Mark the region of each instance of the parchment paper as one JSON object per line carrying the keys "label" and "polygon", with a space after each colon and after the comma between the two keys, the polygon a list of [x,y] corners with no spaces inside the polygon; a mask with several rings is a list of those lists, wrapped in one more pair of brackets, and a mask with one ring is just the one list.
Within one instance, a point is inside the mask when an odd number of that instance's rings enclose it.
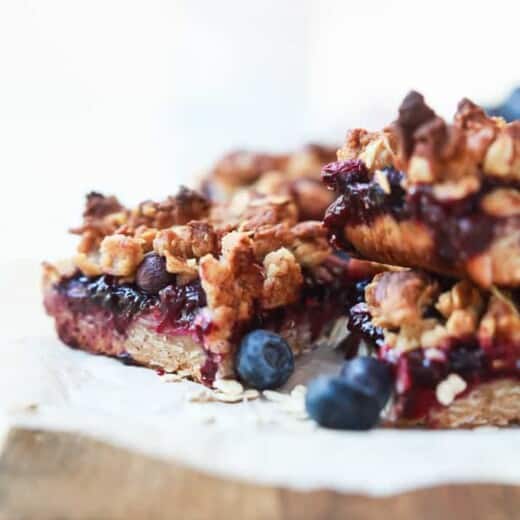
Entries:
{"label": "parchment paper", "polygon": [[[55,337],[51,320],[44,315],[40,302],[39,287],[39,266],[35,261],[2,266],[0,315],[2,319],[2,336],[0,372],[0,407],[3,433],[11,424],[82,432],[113,443],[164,458],[171,458],[211,473],[262,483],[306,490],[324,488],[341,491],[382,495],[443,483],[490,482],[520,484],[520,429],[483,428],[473,431],[434,432],[380,429],[364,433],[338,432],[317,428],[311,421],[302,421],[280,411],[275,403],[259,400],[238,404],[189,402],[186,397],[201,387],[192,382],[166,383],[152,370],[124,365],[114,360],[90,355],[64,347]],[[337,371],[340,360],[334,351],[323,350],[300,360],[286,391],[317,373]]]}

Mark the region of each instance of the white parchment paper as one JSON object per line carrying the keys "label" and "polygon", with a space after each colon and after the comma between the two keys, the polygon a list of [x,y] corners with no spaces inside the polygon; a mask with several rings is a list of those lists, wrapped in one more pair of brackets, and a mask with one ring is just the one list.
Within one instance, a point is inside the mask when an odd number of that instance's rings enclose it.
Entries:
{"label": "white parchment paper", "polygon": [[[192,382],[166,383],[152,370],[124,365],[114,360],[90,355],[64,347],[55,337],[50,319],[43,315],[38,288],[39,268],[35,261],[2,267],[0,316],[2,331],[0,374],[0,407],[3,433],[11,424],[81,432],[118,445],[167,459],[171,458],[210,473],[262,483],[306,490],[324,488],[341,491],[382,495],[443,483],[486,482],[520,484],[520,429],[502,430],[487,428],[472,431],[434,432],[415,430],[376,430],[365,433],[337,432],[317,428],[312,422],[298,420],[283,412],[272,402],[260,400],[237,404],[188,402],[187,396],[201,387]],[[336,371],[340,361],[333,351],[322,351],[299,360],[296,373],[286,386],[288,390],[317,373]]]}

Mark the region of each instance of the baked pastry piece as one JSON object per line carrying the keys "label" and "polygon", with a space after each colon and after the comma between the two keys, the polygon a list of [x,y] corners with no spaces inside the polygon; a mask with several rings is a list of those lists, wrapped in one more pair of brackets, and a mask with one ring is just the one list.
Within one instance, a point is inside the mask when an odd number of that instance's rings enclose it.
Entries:
{"label": "baked pastry piece", "polygon": [[324,187],[320,180],[321,167],[335,159],[337,149],[314,144],[310,144],[302,149],[290,154],[268,154],[239,150],[228,154],[221,158],[206,175],[201,184],[201,191],[213,201],[225,202],[235,198],[240,198],[254,192],[266,195],[277,195],[284,194],[292,197],[299,208],[300,220],[321,220],[326,209],[335,197]]}
{"label": "baked pastry piece", "polygon": [[132,209],[124,208],[116,198],[94,193],[88,195],[82,225],[73,231],[81,236],[77,253],[71,261],[44,265],[43,287],[45,309],[54,318],[59,338],[68,345],[170,372],[180,371],[208,385],[217,377],[233,375],[233,355],[243,334],[255,328],[270,329],[285,338],[295,354],[312,347],[318,339],[332,332],[335,322],[346,314],[346,304],[354,281],[363,276],[359,262],[350,263],[332,254],[322,223],[315,221],[300,221],[297,206],[291,197],[254,195],[238,206],[211,204],[200,194],[184,188],[177,195],[159,203],[147,201]]}
{"label": "baked pastry piece", "polygon": [[437,277],[419,271],[403,270],[378,274],[359,289],[358,303],[350,309],[349,327],[352,332],[351,344],[363,342],[381,359],[391,364],[395,374],[395,398],[388,412],[388,419],[395,424],[407,425],[422,424],[432,427],[472,427],[480,425],[506,425],[520,420],[520,291],[496,290],[486,291],[469,282]]}
{"label": "baked pastry piece", "polygon": [[401,104],[398,120],[379,133],[356,129],[349,132],[344,145],[338,152],[338,161],[325,166],[323,173],[324,182],[338,193],[338,198],[327,210],[325,224],[337,246],[354,252],[364,258],[388,264],[419,268],[447,275],[470,278],[480,286],[488,288],[493,285],[515,287],[520,286],[520,121],[507,124],[501,119],[488,117],[483,110],[467,99],[461,100],[453,124],[448,124],[428,107],[419,93],[411,92]]}

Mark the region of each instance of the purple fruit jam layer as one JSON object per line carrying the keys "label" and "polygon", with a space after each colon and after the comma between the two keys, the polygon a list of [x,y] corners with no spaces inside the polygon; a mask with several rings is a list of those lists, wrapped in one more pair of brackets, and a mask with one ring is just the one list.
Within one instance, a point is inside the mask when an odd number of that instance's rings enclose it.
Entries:
{"label": "purple fruit jam layer", "polygon": [[176,330],[186,330],[192,326],[196,312],[206,304],[205,295],[198,280],[181,286],[171,285],[167,286],[155,294],[147,293],[134,284],[120,283],[116,277],[105,275],[98,277],[88,277],[78,273],[72,277],[61,281],[56,287],[58,293],[66,300],[68,308],[75,313],[88,314],[101,310],[105,311],[112,316],[113,325],[119,333],[124,334],[127,329],[137,315],[153,312],[157,319],[157,332],[163,332],[166,328]]}
{"label": "purple fruit jam layer", "polygon": [[[201,311],[206,305],[206,296],[198,279],[182,286],[171,283],[156,292],[144,291],[138,284],[122,282],[116,277],[106,275],[95,277],[88,277],[79,273],[59,281],[46,295],[45,305],[49,314],[56,318],[56,327],[61,341],[73,347],[113,355],[128,363],[132,361],[128,353],[112,345],[123,345],[128,330],[137,319],[152,331],[167,336],[188,336],[203,347],[205,335],[211,330],[212,324]],[[333,260],[325,276],[305,274],[305,281],[300,298],[296,303],[272,310],[263,311],[259,309],[254,318],[246,323],[236,323],[232,341],[238,344],[245,333],[258,328],[263,328],[289,336],[294,335],[309,342],[308,347],[320,336],[328,331],[336,319],[346,314],[355,288],[352,281],[346,282],[345,273],[345,262],[338,260],[336,268]],[[218,361],[208,352],[207,360],[200,371],[205,382],[212,382],[218,367]],[[80,319],[82,324],[81,332],[75,325]],[[85,322],[91,323],[93,327],[84,326]],[[68,319],[60,319],[64,315]]]}
{"label": "purple fruit jam layer", "polygon": [[[485,250],[494,238],[497,227],[501,220],[482,211],[480,204],[483,197],[491,191],[499,187],[520,188],[518,184],[491,178],[483,175],[480,190],[461,199],[446,199],[440,200],[434,196],[432,185],[416,185],[405,191],[402,186],[404,174],[392,168],[383,169],[390,189],[385,191],[380,184],[371,178],[365,164],[358,160],[334,162],[324,167],[322,177],[325,184],[340,195],[328,209],[324,220],[332,241],[340,248],[350,251],[356,250],[343,235],[345,226],[369,225],[382,215],[389,215],[399,221],[410,219],[424,224],[434,237],[436,254],[440,262],[447,265],[459,261],[464,261]],[[520,226],[520,218],[516,218]]]}

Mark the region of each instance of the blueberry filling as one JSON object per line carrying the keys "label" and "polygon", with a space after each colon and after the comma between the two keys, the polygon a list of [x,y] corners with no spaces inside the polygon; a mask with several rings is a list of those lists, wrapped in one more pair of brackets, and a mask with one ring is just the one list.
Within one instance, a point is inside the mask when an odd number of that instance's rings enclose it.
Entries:
{"label": "blueberry filling", "polygon": [[371,347],[381,347],[384,343],[384,334],[382,329],[373,325],[371,316],[368,310],[366,303],[362,302],[352,306],[349,310],[348,328],[352,335],[359,341],[363,340]]}
{"label": "blueberry filling", "polygon": [[388,214],[399,221],[408,219],[412,219],[427,225],[434,237],[436,254],[440,262],[447,265],[457,261],[463,261],[485,250],[493,239],[496,227],[500,220],[485,213],[479,208],[482,197],[499,186],[504,186],[519,189],[519,183],[483,178],[481,188],[478,192],[456,200],[440,200],[435,197],[431,185],[416,185],[407,192],[402,188],[403,173],[391,168],[384,169],[390,189],[389,194],[376,182],[370,179],[365,165],[359,160],[333,163],[324,167],[322,177],[327,186],[339,193],[339,197],[327,210],[324,221],[332,241],[340,248],[350,251],[355,250],[344,236],[344,226],[370,225],[379,216]]}
{"label": "blueberry filling", "polygon": [[136,314],[155,304],[158,296],[148,294],[139,289],[135,284],[119,283],[115,277],[107,275],[95,277],[88,277],[78,273],[73,276],[59,282],[56,287],[57,291],[65,297],[69,308],[74,312],[81,313],[86,313],[94,306],[105,310],[114,317],[114,325],[119,332],[124,332]]}
{"label": "blueberry filling", "polygon": [[158,328],[158,332],[162,332],[164,328],[172,325],[176,328],[187,328],[193,325],[195,316],[200,309],[206,305],[206,295],[202,288],[199,279],[188,284],[182,285],[170,285],[162,289],[159,293],[159,307],[164,318],[164,320]]}
{"label": "blueberry filling", "polygon": [[168,326],[174,328],[184,328],[191,324],[197,310],[205,305],[205,295],[198,280],[181,286],[169,285],[155,294],[150,293],[140,288],[137,284],[129,283],[121,283],[116,277],[105,275],[94,277],[88,277],[78,273],[73,276],[59,282],[56,287],[59,294],[63,295],[69,309],[77,313],[88,313],[97,308],[105,311],[112,317],[116,330],[120,333],[125,333],[135,316],[143,312],[150,312],[156,310],[160,313],[159,327],[164,329]]}

